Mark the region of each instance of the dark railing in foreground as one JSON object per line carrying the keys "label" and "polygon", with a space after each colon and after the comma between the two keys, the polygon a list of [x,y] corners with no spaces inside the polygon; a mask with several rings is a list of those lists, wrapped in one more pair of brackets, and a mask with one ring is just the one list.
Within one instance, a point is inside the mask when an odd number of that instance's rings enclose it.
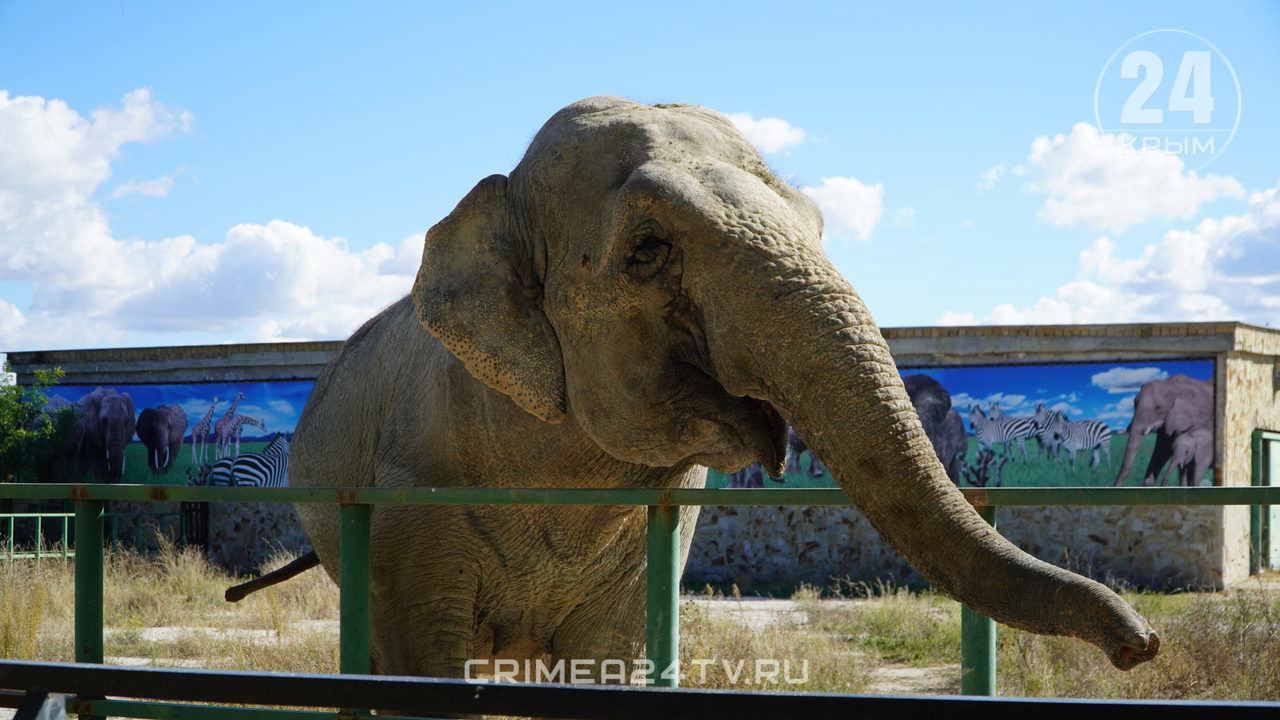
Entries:
{"label": "dark railing in foreground", "polygon": [[[544,716],[625,720],[638,717],[701,720],[718,717],[752,720],[849,718],[958,717],[972,716],[990,720],[1119,720],[1155,718],[1162,720],[1221,720],[1224,710],[1235,720],[1278,717],[1280,703],[1232,701],[1161,701],[910,696],[866,696],[823,693],[753,692],[617,686],[532,684],[482,684],[459,680],[384,676],[205,671],[0,661],[0,688],[41,688],[28,696],[29,705],[51,692],[82,697],[68,703],[68,708],[85,716],[232,718],[236,720],[312,720],[335,712],[224,707],[229,703],[298,707],[390,708],[397,715],[379,714],[376,718],[475,715]],[[25,698],[14,693],[6,703],[14,708]],[[369,717],[365,712],[348,711],[342,717]],[[213,703],[224,706],[199,706],[190,702]]]}
{"label": "dark railing in foreground", "polygon": [[[835,489],[677,490],[436,488],[260,488],[104,485],[0,484],[0,499],[66,498],[75,501],[76,538],[103,537],[103,500],[159,501],[335,503],[341,505],[340,671],[359,675],[369,671],[369,520],[373,504],[648,505],[647,652],[658,674],[678,659],[679,505],[849,505],[847,495]],[[667,700],[640,700],[651,697],[715,698],[745,709],[734,713],[760,717],[761,697],[786,697],[789,710],[774,709],[771,715],[825,717],[841,706],[840,714],[899,714],[933,707],[955,713],[956,705],[892,705],[890,699],[787,693],[713,693],[709,691],[682,691],[674,696],[645,695],[653,689],[494,685],[480,685],[439,680],[414,680],[464,695],[520,698],[519,710],[465,710],[528,715],[627,717],[649,714],[644,703],[672,702],[672,707],[691,707]],[[1254,487],[1148,488],[964,488],[964,495],[990,523],[996,506],[1074,505],[1203,506],[1236,505],[1255,506],[1280,505],[1280,487],[1263,487],[1263,455],[1275,445],[1280,452],[1280,433],[1254,432]],[[102,544],[82,542],[76,554],[76,601],[75,638],[77,663],[103,663]],[[968,695],[995,695],[995,623],[966,609],[962,614],[962,692]],[[175,670],[170,673],[194,673],[230,693],[213,702],[373,708],[387,695],[335,695],[333,702],[322,701],[315,687],[358,687],[337,676],[306,676],[313,687],[302,702],[282,702],[254,692],[240,692],[214,678],[233,674]],[[143,704],[116,706],[98,700],[84,712],[159,718],[201,718],[253,712],[263,718],[315,717],[311,714],[240,710]],[[6,662],[0,665],[0,688],[58,691],[21,667],[52,670],[55,666]],[[1018,712],[1049,712],[1066,701],[1003,700],[982,710],[1018,708]],[[1275,714],[1280,704],[1175,704],[1179,717],[1202,708],[1264,708]],[[615,709],[578,715],[570,711],[594,697],[614,697]],[[156,694],[161,683],[130,696],[199,701],[200,697]],[[1097,707],[1141,708],[1142,713],[1164,707],[1164,703],[1107,703]],[[700,705],[699,714],[728,712],[726,704]],[[104,693],[79,684],[68,691],[87,696]],[[653,677],[654,686],[673,686],[675,677]],[[1255,523],[1254,552],[1262,553],[1260,526]],[[1094,705],[1084,703],[1070,712],[1098,712]],[[113,676],[125,684],[131,670],[102,668],[126,674]],[[565,705],[540,705],[557,696]],[[254,688],[267,688],[273,681],[255,681]],[[674,713],[655,705],[653,711],[662,715]],[[113,688],[111,695],[131,695]],[[430,712],[447,712],[444,705]]]}

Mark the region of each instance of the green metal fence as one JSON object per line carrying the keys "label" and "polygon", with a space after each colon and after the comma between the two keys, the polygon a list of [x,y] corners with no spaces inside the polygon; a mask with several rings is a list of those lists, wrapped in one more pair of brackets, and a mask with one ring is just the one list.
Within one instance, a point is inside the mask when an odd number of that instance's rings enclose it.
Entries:
{"label": "green metal fence", "polygon": [[[74,555],[68,533],[70,520],[74,517],[73,513],[31,512],[0,514],[0,523],[6,528],[3,540],[3,556],[5,560],[26,559],[34,559],[38,562],[46,557],[67,560]],[[30,547],[21,546],[16,543],[16,525],[19,520],[34,520],[35,532]],[[46,520],[52,520],[61,526],[60,542],[51,548],[44,544],[44,526]]]}
{"label": "green metal fence", "polygon": [[[103,538],[105,500],[151,501],[328,503],[341,505],[340,672],[362,674],[369,673],[369,530],[371,507],[378,504],[442,505],[446,504],[603,505],[647,506],[649,543],[646,641],[656,686],[675,686],[676,675],[661,673],[678,660],[679,507],[686,505],[776,506],[781,505],[841,506],[851,504],[841,489],[704,490],[429,488],[276,488],[103,485],[0,484],[0,498],[21,499],[63,498],[75,501],[75,537],[82,539],[75,555],[75,660],[86,664],[103,662],[102,543],[82,542],[84,538]],[[1055,505],[1064,506],[1131,505],[1142,506],[1280,506],[1280,487],[1268,486],[1264,464],[1255,461],[1251,487],[1146,488],[963,488],[964,495],[990,523],[994,520],[994,507]],[[992,621],[967,610],[962,616],[962,693],[969,695],[995,695],[995,627]],[[1256,457],[1274,445],[1280,453],[1280,434],[1258,430],[1252,438]],[[1263,525],[1259,520],[1253,540],[1255,551],[1261,555]]]}
{"label": "green metal fence", "polygon": [[[23,513],[0,513],[0,527],[6,528],[0,539],[0,559],[6,560],[56,558],[66,561],[74,557],[74,533],[67,532],[73,527],[74,512],[27,512]],[[158,538],[162,533],[160,525],[166,517],[178,517],[179,530],[174,544],[185,547],[187,534],[187,517],[178,512],[133,512],[129,513],[103,513],[110,542],[113,547],[122,547],[120,540],[120,528],[122,522],[133,525],[133,550],[140,553],[154,550],[143,545],[144,527],[153,527],[157,537],[157,548],[160,544]],[[30,541],[21,545],[17,542],[16,526],[18,521],[34,521],[34,532]],[[52,546],[44,544],[45,521],[52,521],[55,528],[60,526],[59,540]],[[147,519],[156,521],[155,525],[143,525]]]}

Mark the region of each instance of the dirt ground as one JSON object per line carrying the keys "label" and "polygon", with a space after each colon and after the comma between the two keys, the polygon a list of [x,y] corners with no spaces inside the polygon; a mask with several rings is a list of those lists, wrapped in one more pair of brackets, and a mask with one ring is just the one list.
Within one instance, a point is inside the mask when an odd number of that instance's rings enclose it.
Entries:
{"label": "dirt ground", "polygon": [[[871,686],[867,690],[867,694],[920,695],[953,693],[960,671],[958,663],[931,667],[913,667],[904,663],[879,667],[873,673]],[[793,600],[779,599],[744,598],[740,600],[729,598],[718,598],[714,600],[699,599],[698,602],[710,608],[712,618],[736,620],[753,629],[762,629],[775,625],[789,627],[802,626],[808,621],[803,608]],[[858,600],[821,600],[825,604],[844,604],[855,605],[868,601]]]}

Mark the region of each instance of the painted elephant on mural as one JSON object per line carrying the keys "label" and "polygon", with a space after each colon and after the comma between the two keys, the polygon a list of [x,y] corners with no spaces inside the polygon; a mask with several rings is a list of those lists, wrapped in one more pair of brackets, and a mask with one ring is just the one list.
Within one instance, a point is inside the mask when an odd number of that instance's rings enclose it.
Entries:
{"label": "painted elephant on mural", "polygon": [[[1194,444],[1204,449],[1190,451],[1191,456],[1201,458],[1200,463],[1196,463],[1189,483],[1196,484],[1205,470],[1213,464],[1212,439],[1214,435],[1214,393],[1212,380],[1196,380],[1182,374],[1169,377],[1147,382],[1141,387],[1134,401],[1134,414],[1127,431],[1128,435],[1122,463],[1114,484],[1119,487],[1126,479],[1143,438],[1147,433],[1156,432],[1156,441],[1143,481],[1144,486],[1154,485],[1174,453],[1174,444],[1181,436],[1189,436],[1181,445],[1181,454],[1186,455],[1193,435],[1201,441]],[[1209,463],[1202,465],[1206,456]]]}
{"label": "painted elephant on mural", "polygon": [[1197,428],[1179,435],[1172,441],[1170,461],[1161,480],[1162,485],[1167,484],[1170,475],[1176,468],[1178,484],[1182,486],[1195,486],[1208,468],[1213,466],[1214,441],[1212,432],[1206,428]]}
{"label": "painted elephant on mural", "polygon": [[794,428],[788,427],[788,448],[786,468],[787,472],[801,472],[802,452],[809,451],[809,466],[807,472],[811,478],[821,477],[825,475],[825,469],[816,453],[809,449],[804,440],[795,432]]}
{"label": "painted elephant on mural", "polygon": [[924,374],[909,374],[902,378],[905,389],[927,436],[948,477],[955,483],[960,481],[968,440],[963,421],[958,412],[953,408],[950,394],[936,379]]}
{"label": "painted elephant on mural", "polygon": [[[1160,640],[1144,619],[1105,586],[1029,556],[991,530],[950,481],[916,416],[888,349],[865,305],[822,251],[822,218],[813,200],[774,176],[755,149],[724,115],[690,104],[647,106],[612,97],[595,97],[566,106],[543,126],[512,173],[484,178],[428,234],[413,292],[357,329],[322,371],[298,424],[290,462],[293,485],[399,488],[421,486],[692,488],[704,486],[707,466],[728,473],[757,461],[774,477],[784,469],[789,419],[880,534],[936,586],[997,621],[1029,631],[1080,637],[1100,647],[1117,667],[1126,669],[1155,656]],[[642,652],[645,622],[646,510],[634,507],[378,506],[373,510],[371,532],[372,657],[377,672],[459,677],[471,659],[568,660],[634,659]],[[338,578],[339,522],[337,507],[299,503],[297,512],[325,570]],[[698,509],[681,510],[680,563],[687,557]]]}
{"label": "painted elephant on mural", "polygon": [[70,436],[64,449],[67,457],[76,461],[95,478],[104,479],[109,482],[119,482],[126,467],[125,450],[135,431],[134,402],[128,393],[119,393],[113,388],[99,387],[81,398],[76,404],[78,419],[76,429]]}
{"label": "painted elephant on mural", "polygon": [[136,434],[147,450],[147,463],[153,474],[167,473],[178,456],[188,424],[188,419],[184,410],[178,405],[161,405],[154,408],[146,408],[139,414],[136,424]]}

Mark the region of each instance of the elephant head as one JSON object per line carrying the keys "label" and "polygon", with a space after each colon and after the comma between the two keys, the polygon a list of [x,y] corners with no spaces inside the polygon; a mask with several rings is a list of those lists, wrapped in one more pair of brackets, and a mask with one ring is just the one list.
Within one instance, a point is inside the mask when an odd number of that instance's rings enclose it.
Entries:
{"label": "elephant head", "polygon": [[949,478],[954,482],[959,482],[964,453],[968,447],[962,419],[953,408],[950,394],[936,379],[924,374],[910,374],[902,377],[906,392],[921,421],[922,426]]}
{"label": "elephant head", "polygon": [[118,481],[123,474],[125,467],[125,449],[135,433],[134,405],[130,395],[118,393],[114,388],[100,387],[78,400],[77,409],[80,419],[72,441],[72,456],[93,460],[95,474],[104,472],[107,481]]}
{"label": "elephant head", "polygon": [[188,423],[185,411],[178,405],[161,405],[157,407],[145,409],[139,414],[136,425],[137,435],[148,451],[147,458],[149,468],[155,474],[166,472],[172,467],[173,459],[177,457]]}
{"label": "elephant head", "polygon": [[639,466],[682,467],[705,465],[729,473],[757,460],[775,478],[783,471],[789,419],[871,524],[926,577],[971,608],[1009,625],[1035,632],[1080,637],[1102,648],[1117,667],[1128,668],[1155,655],[1159,639],[1142,618],[1105,586],[1026,555],[986,525],[948,478],[920,424],[889,351],[864,303],[822,251],[822,215],[806,194],[777,179],[749,142],[723,115],[691,104],[644,106],[613,97],[594,97],[568,106],[546,122],[511,175],[485,178],[428,234],[413,294],[419,320],[479,379],[547,423],[573,422],[597,446],[617,460]]}
{"label": "elephant head", "polygon": [[1141,387],[1134,401],[1134,414],[1129,426],[1125,453],[1114,485],[1122,484],[1130,470],[1143,436],[1154,431],[1157,435],[1156,444],[1142,484],[1149,486],[1153,484],[1172,454],[1174,440],[1184,434],[1193,433],[1213,435],[1214,415],[1214,397],[1212,380],[1194,380],[1186,375],[1180,374],[1147,382]]}

